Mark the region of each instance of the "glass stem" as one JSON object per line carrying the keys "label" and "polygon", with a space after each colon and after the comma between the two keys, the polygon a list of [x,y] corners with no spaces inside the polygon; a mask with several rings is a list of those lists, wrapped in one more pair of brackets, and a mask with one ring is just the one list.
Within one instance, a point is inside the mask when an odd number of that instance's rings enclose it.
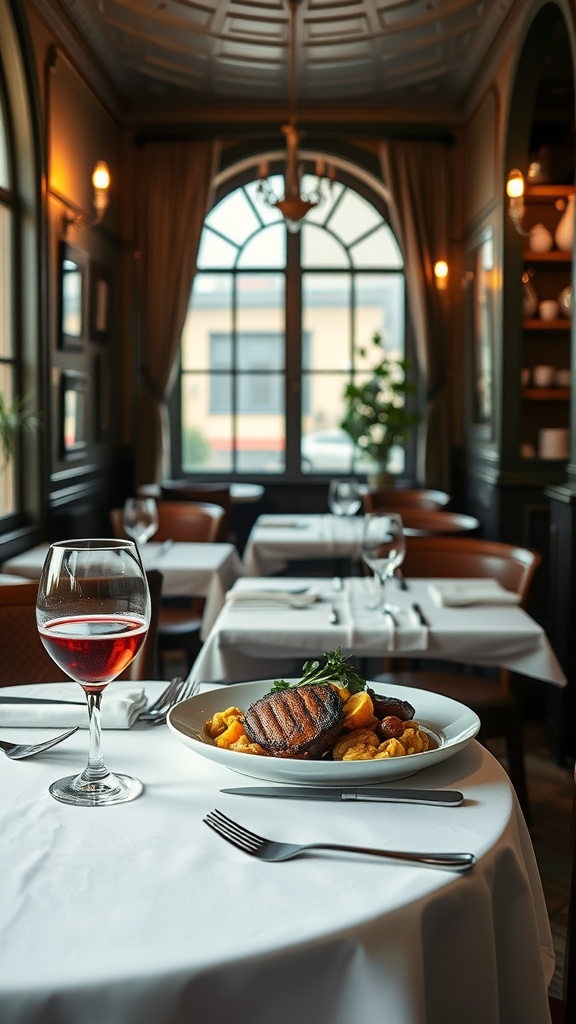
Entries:
{"label": "glass stem", "polygon": [[82,779],[92,782],[102,780],[110,774],[104,763],[101,752],[101,713],[100,709],[102,696],[102,692],[86,694],[89,718],[89,756],[87,766],[82,774]]}

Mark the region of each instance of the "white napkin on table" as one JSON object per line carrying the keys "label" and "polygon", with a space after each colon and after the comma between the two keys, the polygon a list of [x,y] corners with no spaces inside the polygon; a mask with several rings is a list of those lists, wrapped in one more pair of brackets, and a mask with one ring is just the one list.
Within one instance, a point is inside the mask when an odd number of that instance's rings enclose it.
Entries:
{"label": "white napkin on table", "polygon": [[[0,727],[23,727],[70,728],[76,726],[87,729],[89,725],[87,707],[75,704],[0,704]],[[101,725],[103,729],[128,729],[133,725],[147,704],[144,688],[132,684],[112,683],[103,694],[101,708]],[[82,689],[75,683],[22,685],[1,689],[0,694],[12,697],[39,697],[48,700],[59,700],[80,701],[85,700]]]}
{"label": "white napkin on table", "polygon": [[428,586],[429,592],[436,604],[448,607],[454,606],[481,605],[516,605],[520,603],[520,596],[516,593],[505,589],[496,579],[471,579],[469,580],[456,580],[436,581]]}
{"label": "white napkin on table", "polygon": [[231,605],[242,604],[250,605],[255,602],[259,604],[265,603],[287,605],[293,607],[305,607],[315,603],[319,598],[318,592],[310,588],[302,592],[289,589],[262,588],[238,589],[232,589],[226,593],[226,602]]}

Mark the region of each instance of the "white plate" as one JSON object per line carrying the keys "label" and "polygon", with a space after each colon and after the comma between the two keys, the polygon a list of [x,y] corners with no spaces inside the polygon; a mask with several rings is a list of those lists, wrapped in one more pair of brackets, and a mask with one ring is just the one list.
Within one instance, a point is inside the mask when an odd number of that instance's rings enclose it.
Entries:
{"label": "white plate", "polygon": [[225,766],[238,773],[266,781],[308,785],[360,785],[406,778],[450,758],[470,742],[477,733],[480,725],[477,715],[459,702],[427,691],[372,682],[368,684],[375,692],[409,701],[415,708],[415,719],[436,738],[439,746],[433,750],[396,758],[354,762],[290,759],[254,755],[218,748],[204,732],[205,723],[217,712],[235,705],[245,711],[250,704],[270,691],[272,680],[255,682],[241,683],[218,688],[185,700],[172,709],[168,717],[169,728],[178,739],[195,753]]}

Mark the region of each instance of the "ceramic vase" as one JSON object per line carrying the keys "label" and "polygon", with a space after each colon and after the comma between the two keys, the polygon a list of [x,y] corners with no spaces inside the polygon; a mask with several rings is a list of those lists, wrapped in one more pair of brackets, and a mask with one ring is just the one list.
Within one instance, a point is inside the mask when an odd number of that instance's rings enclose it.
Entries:
{"label": "ceramic vase", "polygon": [[542,223],[538,223],[529,231],[529,246],[531,251],[537,253],[547,252],[551,250],[554,242],[553,234]]}
{"label": "ceramic vase", "polygon": [[560,292],[558,296],[558,300],[560,312],[564,317],[570,318],[572,314],[572,286],[569,285]]}
{"label": "ceramic vase", "polygon": [[557,226],[554,237],[557,248],[561,251],[566,252],[572,252],[574,237],[574,222],[575,200],[575,195],[574,193],[567,197],[567,204],[563,214]]}

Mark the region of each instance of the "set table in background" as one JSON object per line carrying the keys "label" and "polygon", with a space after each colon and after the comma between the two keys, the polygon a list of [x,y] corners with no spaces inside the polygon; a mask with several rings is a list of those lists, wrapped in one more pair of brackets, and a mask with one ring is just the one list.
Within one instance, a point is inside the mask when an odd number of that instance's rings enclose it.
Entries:
{"label": "set table in background", "polygon": [[[195,679],[231,682],[285,675],[298,677],[303,660],[340,647],[343,653],[367,658],[406,656],[504,668],[563,687],[567,681],[542,627],[517,605],[441,607],[431,598],[432,579],[410,579],[407,590],[394,589],[394,603],[400,607],[396,625],[375,607],[374,581],[366,577],[352,577],[342,580],[338,591],[329,578],[242,578],[235,583],[191,670]],[[305,589],[319,598],[301,607],[291,607],[289,591]],[[413,608],[418,604],[429,625],[423,625]],[[278,598],[287,593],[286,604]]]}
{"label": "set table in background", "polygon": [[[141,550],[144,567],[149,570],[158,568],[163,574],[162,596],[167,597],[204,597],[206,601],[203,619],[202,634],[207,635],[223,605],[226,592],[244,572],[237,550],[234,545],[227,543],[197,543],[175,542],[169,545],[149,541]],[[39,579],[49,545],[40,545],[8,560],[0,567],[0,571],[8,577],[14,575],[31,579]]]}

